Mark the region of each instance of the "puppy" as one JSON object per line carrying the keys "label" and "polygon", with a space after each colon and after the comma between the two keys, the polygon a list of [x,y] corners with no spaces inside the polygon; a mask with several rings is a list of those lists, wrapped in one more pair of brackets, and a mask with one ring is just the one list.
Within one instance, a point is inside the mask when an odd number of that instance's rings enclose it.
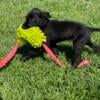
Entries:
{"label": "puppy", "polygon": [[25,22],[23,25],[23,28],[26,29],[27,29],[33,26],[37,26],[40,27],[40,28],[44,33],[45,34],[47,39],[46,44],[54,51],[55,48],[57,43],[63,41],[67,40],[71,40],[73,41],[74,57],[73,55],[72,65],[76,67],[77,67],[82,60],[81,57],[82,51],[85,45],[87,45],[93,49],[97,52],[100,52],[100,47],[96,45],[93,42],[92,44],[91,37],[91,33],[95,31],[100,31],[100,28],[95,28],[89,27],[81,23],[72,21],[62,21],[54,20],[50,20],[51,17],[49,13],[47,12],[41,11],[41,10],[37,8],[34,8],[27,14]]}

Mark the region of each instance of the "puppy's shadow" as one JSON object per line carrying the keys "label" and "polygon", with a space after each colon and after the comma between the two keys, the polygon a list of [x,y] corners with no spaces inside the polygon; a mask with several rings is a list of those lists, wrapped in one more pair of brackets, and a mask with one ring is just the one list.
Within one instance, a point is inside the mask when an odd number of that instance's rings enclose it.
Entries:
{"label": "puppy's shadow", "polygon": [[[26,45],[22,47],[18,50],[19,55],[20,53],[21,55],[21,60],[24,61],[31,59],[33,59],[37,57],[40,57],[44,60],[46,60],[44,56],[45,51],[44,50],[43,48],[38,48],[36,49],[29,45]],[[72,63],[73,61],[73,59],[74,51],[71,45],[58,45],[57,48],[57,52],[64,53],[65,56],[67,60],[71,61]],[[89,49],[87,48],[86,48],[83,50],[87,52],[90,53]]]}
{"label": "puppy's shadow", "polygon": [[[25,61],[29,60],[30,59],[35,59],[36,57],[40,57],[44,60],[46,60],[44,56],[45,51],[44,50],[43,48],[39,48],[35,49],[31,46],[29,45],[24,45],[23,47],[19,48],[18,52],[16,53],[21,54],[21,56],[20,60]],[[58,45],[57,48],[57,52],[58,52],[63,53],[63,51],[67,60],[72,60],[73,54],[73,50],[71,46],[62,45]],[[59,53],[55,54],[57,55]]]}
{"label": "puppy's shadow", "polygon": [[58,45],[57,48],[58,52],[63,53],[64,53],[65,56],[67,60],[71,60],[72,61],[73,56],[74,52],[72,46],[66,45]]}
{"label": "puppy's shadow", "polygon": [[32,46],[28,45],[24,45],[24,46],[19,48],[18,53],[22,55],[21,56],[20,60],[25,61],[30,60],[28,59],[33,59],[37,57],[40,57],[44,59],[43,54],[44,56],[44,53],[42,49],[40,48],[33,48]]}

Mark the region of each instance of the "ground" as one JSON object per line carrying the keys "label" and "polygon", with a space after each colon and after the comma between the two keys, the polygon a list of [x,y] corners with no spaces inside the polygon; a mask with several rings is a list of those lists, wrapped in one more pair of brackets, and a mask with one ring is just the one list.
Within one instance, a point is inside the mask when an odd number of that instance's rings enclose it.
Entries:
{"label": "ground", "polygon": [[[71,54],[72,48],[72,43],[68,41],[64,41],[64,42],[58,45],[58,52],[59,52],[58,56],[65,66],[65,68],[60,68],[54,63],[50,57],[45,54],[46,61],[45,59],[45,61],[40,57],[36,57],[25,62],[24,62],[20,60],[21,56],[21,54],[17,54],[13,60],[4,69],[0,70],[0,100],[100,100],[100,54],[98,54],[91,49],[85,46],[82,56],[83,59],[88,59],[90,62],[90,66],[89,64],[86,68],[78,69],[74,69],[71,65],[71,61],[70,57],[74,55]],[[16,38],[16,31],[18,26],[25,20],[25,16],[28,11],[34,7],[37,7],[43,10],[48,11],[49,11],[52,17],[52,19],[63,20],[72,20],[79,21],[87,25],[96,27],[100,27],[100,0],[46,0],[0,0],[0,58],[3,58],[11,49],[14,46]],[[100,45],[100,33],[97,32],[92,34],[92,39],[96,44]]]}

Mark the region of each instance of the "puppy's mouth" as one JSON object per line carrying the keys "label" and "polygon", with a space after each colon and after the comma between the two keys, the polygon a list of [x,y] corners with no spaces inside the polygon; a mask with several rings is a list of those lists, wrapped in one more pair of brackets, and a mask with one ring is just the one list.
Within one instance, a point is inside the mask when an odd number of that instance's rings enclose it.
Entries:
{"label": "puppy's mouth", "polygon": [[29,25],[24,23],[22,26],[23,29],[27,29],[31,27]]}

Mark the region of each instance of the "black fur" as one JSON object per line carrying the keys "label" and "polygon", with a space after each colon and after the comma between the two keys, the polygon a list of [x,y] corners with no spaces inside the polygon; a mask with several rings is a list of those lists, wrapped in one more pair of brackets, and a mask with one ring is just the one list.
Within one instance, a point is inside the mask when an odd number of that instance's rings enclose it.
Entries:
{"label": "black fur", "polygon": [[86,45],[90,46],[91,48],[98,52],[100,52],[100,47],[98,46],[93,44],[91,40],[91,33],[95,31],[100,31],[100,28],[95,28],[89,27],[81,23],[72,21],[66,21],[50,20],[51,15],[47,12],[41,11],[41,10],[37,8],[34,8],[27,14],[25,22],[23,25],[23,28],[27,29],[28,28],[33,27],[31,26],[36,26],[40,27],[45,34],[47,38],[47,40],[46,44],[53,50],[55,49],[57,43],[65,40],[72,40],[73,42],[74,53],[72,65],[76,67],[81,61],[81,54],[84,47]]}

